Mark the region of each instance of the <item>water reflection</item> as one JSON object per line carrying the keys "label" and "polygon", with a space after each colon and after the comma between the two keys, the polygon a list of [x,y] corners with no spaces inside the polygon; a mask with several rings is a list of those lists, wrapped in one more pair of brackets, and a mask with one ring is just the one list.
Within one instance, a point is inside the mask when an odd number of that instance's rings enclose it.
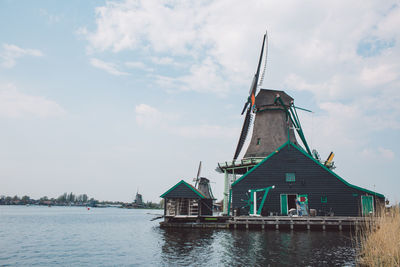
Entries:
{"label": "water reflection", "polygon": [[286,231],[255,231],[233,230],[175,229],[165,229],[163,233],[162,258],[165,265],[205,266],[206,265],[229,266],[270,266],[285,265],[308,266],[355,266],[355,253],[348,233],[330,232],[314,232],[306,231],[302,232]]}
{"label": "water reflection", "polygon": [[172,263],[180,265],[193,265],[193,263],[198,263],[202,262],[203,264],[208,261],[205,256],[210,249],[213,242],[213,231],[204,229],[164,229],[163,232],[163,239],[164,243],[161,248],[162,252],[162,259],[164,263]]}

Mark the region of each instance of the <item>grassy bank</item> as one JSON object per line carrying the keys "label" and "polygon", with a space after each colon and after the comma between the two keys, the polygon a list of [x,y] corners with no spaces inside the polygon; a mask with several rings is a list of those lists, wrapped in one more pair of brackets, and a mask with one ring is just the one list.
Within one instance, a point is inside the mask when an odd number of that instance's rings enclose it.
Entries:
{"label": "grassy bank", "polygon": [[400,213],[399,206],[396,206],[379,214],[375,221],[365,224],[362,230],[357,236],[360,246],[360,252],[358,258],[359,264],[363,266],[400,266]]}

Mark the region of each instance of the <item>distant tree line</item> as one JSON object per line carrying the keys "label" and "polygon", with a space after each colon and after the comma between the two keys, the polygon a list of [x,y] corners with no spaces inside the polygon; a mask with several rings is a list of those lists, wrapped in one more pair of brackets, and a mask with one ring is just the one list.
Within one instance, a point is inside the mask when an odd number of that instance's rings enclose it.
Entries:
{"label": "distant tree line", "polygon": [[[16,195],[12,197],[8,196],[0,195],[0,205],[36,205],[59,206],[80,206],[103,207],[111,206],[126,207],[132,207],[132,203],[127,203],[120,201],[99,201],[93,198],[89,198],[87,194],[82,194],[76,195],[72,193],[65,193],[56,198],[51,198],[44,196],[38,199],[34,199],[26,195],[19,197]],[[146,208],[155,209],[162,208],[162,204],[161,206],[160,203],[146,202],[139,208]]]}
{"label": "distant tree line", "polygon": [[0,198],[0,205],[26,205],[30,204],[35,205],[85,205],[92,202],[99,202],[93,198],[90,198],[85,194],[76,195],[72,193],[65,193],[56,198],[51,198],[44,196],[38,199],[34,199],[26,195],[21,197],[21,198],[16,195],[14,197],[1,195]]}

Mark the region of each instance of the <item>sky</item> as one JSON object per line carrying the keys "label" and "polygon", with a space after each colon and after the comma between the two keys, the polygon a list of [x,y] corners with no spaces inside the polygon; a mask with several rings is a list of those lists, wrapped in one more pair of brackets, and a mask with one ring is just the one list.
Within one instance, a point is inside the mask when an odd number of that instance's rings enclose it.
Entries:
{"label": "sky", "polygon": [[400,165],[400,30],[400,1],[262,1],[258,0],[240,1],[154,1],[89,1],[0,0],[0,195],[42,197],[57,197],[65,192],[84,193],[99,200],[132,201],[137,191],[143,195],[144,201],[160,201],[159,196],[182,179],[191,182],[197,173],[198,163],[202,161],[201,175],[210,178],[215,197],[222,199],[224,176],[215,171],[218,162],[230,161],[233,156],[244,118],[240,114],[256,70],[263,34],[268,30],[268,58],[263,88],[283,90],[293,97],[297,106],[309,109],[314,113],[298,112],[308,143],[325,159],[332,150],[335,154],[336,173],[351,183],[384,194],[392,203],[400,201],[400,176],[396,167]]}

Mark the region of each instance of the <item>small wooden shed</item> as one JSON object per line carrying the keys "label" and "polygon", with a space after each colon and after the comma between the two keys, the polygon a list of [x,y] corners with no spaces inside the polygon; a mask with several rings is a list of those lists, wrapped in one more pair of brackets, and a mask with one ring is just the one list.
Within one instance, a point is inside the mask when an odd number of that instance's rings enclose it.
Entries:
{"label": "small wooden shed", "polygon": [[213,202],[213,198],[207,198],[204,194],[194,187],[182,180],[166,192],[159,197],[164,199],[164,217],[189,216],[207,216],[212,215],[213,211],[212,210]]}

